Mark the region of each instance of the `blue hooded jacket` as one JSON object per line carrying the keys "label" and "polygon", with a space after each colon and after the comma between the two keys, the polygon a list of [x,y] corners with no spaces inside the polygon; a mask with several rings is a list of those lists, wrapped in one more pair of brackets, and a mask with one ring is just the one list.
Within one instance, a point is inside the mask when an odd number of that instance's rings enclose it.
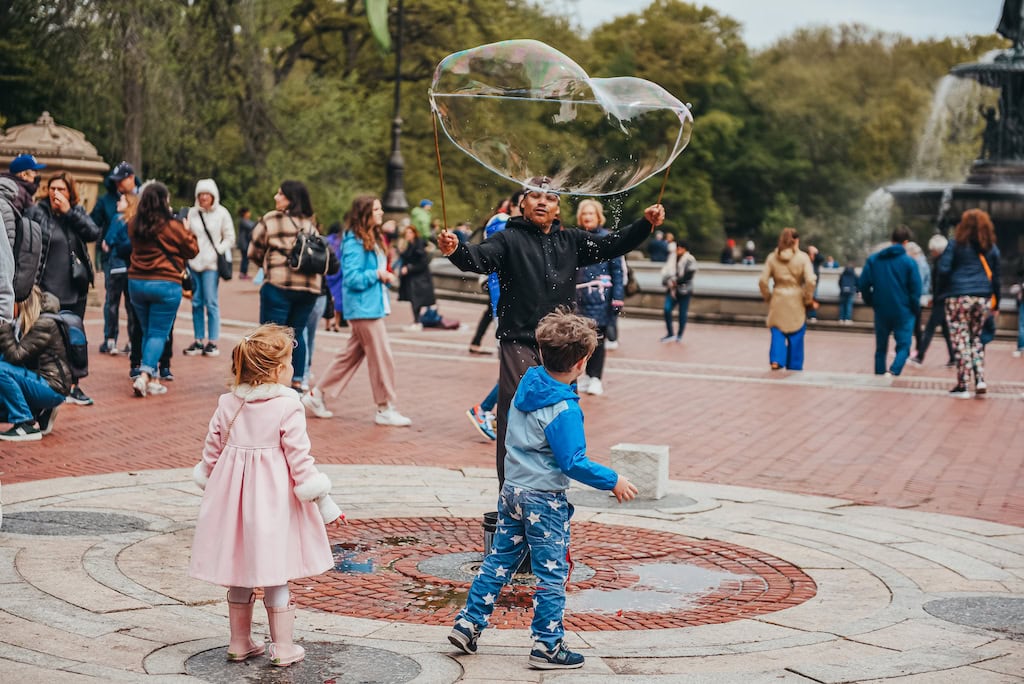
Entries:
{"label": "blue hooded jacket", "polygon": [[540,365],[528,369],[520,382],[509,411],[506,435],[505,483],[531,490],[554,492],[568,490],[571,478],[600,490],[613,490],[619,477],[612,469],[587,459],[582,412],[579,407],[579,397],[570,385],[557,381]]}
{"label": "blue hooded jacket", "polygon": [[901,244],[893,244],[881,251],[869,257],[861,271],[858,286],[865,303],[873,307],[876,318],[887,320],[904,320],[908,317],[913,319],[919,311],[922,283],[918,267]]}

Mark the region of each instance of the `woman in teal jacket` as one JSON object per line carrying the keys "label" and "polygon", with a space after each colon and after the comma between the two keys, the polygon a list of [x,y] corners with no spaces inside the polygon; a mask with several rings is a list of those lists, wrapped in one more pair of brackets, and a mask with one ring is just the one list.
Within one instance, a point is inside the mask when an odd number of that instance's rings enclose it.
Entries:
{"label": "woman in teal jacket", "polygon": [[351,334],[347,347],[336,355],[320,377],[315,387],[303,397],[303,404],[319,418],[328,418],[333,415],[324,404],[324,394],[336,399],[347,385],[365,358],[368,363],[372,392],[377,407],[375,423],[387,426],[408,426],[412,421],[398,412],[393,405],[396,399],[394,362],[384,319],[390,312],[390,298],[388,290],[398,280],[387,268],[387,258],[381,231],[383,212],[380,200],[370,196],[360,196],[355,199],[347,217],[347,224],[342,240],[343,304],[345,318],[349,323]]}

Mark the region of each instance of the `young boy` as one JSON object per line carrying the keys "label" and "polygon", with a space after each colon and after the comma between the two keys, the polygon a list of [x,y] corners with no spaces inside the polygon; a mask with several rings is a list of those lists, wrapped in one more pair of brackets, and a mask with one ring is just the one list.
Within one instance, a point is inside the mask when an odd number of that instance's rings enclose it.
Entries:
{"label": "young boy", "polygon": [[531,555],[532,570],[538,581],[534,599],[532,634],[535,642],[528,663],[536,669],[569,669],[583,667],[584,657],[565,648],[563,622],[566,583],[571,569],[569,523],[573,510],[565,495],[570,478],[602,490],[611,490],[619,502],[631,500],[638,492],[634,485],[611,469],[587,459],[582,413],[572,384],[582,373],[598,342],[594,322],[561,309],[543,318],[537,326],[536,337],[543,365],[529,368],[520,382],[510,409],[506,436],[505,479],[498,500],[498,521],[493,545],[470,589],[465,608],[460,612],[448,641],[469,655],[477,652],[477,640],[487,624],[498,595],[528,551]]}

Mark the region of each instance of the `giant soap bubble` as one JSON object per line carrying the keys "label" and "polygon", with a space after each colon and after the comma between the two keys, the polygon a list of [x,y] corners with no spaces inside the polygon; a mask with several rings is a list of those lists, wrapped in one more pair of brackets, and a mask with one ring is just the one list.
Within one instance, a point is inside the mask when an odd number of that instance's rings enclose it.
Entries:
{"label": "giant soap bubble", "polygon": [[538,175],[552,178],[550,187],[559,192],[581,195],[606,195],[624,192],[665,169],[689,143],[693,120],[688,108],[663,88],[647,80],[631,77],[591,78],[573,60],[546,44],[531,40],[513,40],[494,43],[451,54],[437,65],[430,92],[431,102],[446,135],[456,145],[494,173],[521,184]]}

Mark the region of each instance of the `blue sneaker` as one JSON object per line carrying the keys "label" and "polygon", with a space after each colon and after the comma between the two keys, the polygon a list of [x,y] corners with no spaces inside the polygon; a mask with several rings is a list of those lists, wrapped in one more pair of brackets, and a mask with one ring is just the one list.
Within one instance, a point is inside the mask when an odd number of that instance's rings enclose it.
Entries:
{"label": "blue sneaker", "polygon": [[464,618],[459,617],[448,637],[448,641],[465,653],[471,655],[477,653],[477,642],[480,635],[481,631],[478,627]]}
{"label": "blue sneaker", "polygon": [[535,642],[535,647],[531,652],[529,658],[529,665],[536,669],[574,669],[581,668],[584,664],[584,656],[568,650],[562,641],[559,641],[552,650],[546,650],[546,646],[539,642]]}
{"label": "blue sneaker", "polygon": [[496,440],[496,433],[491,421],[488,413],[481,409],[480,405],[477,405],[466,411],[466,414],[476,429],[484,436],[491,440]]}

